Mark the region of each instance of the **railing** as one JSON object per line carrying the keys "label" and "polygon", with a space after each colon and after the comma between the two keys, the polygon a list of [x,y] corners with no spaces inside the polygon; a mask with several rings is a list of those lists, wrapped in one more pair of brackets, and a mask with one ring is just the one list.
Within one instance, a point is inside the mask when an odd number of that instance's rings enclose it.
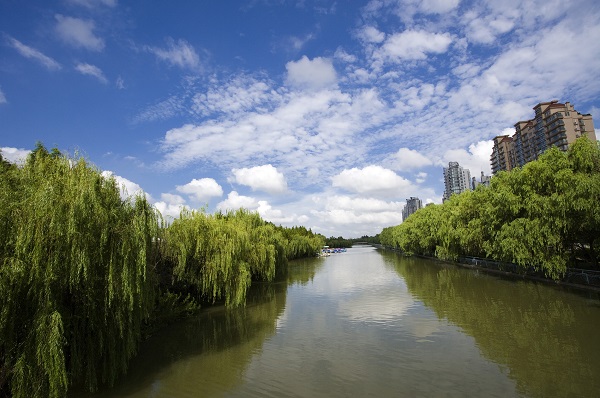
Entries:
{"label": "railing", "polygon": [[[474,265],[480,267],[533,276],[539,276],[544,277],[544,273],[532,267],[524,268],[512,263],[496,261],[489,259],[474,257],[459,257],[458,262],[460,263]],[[600,286],[600,271],[567,267],[565,274],[561,279],[562,282],[570,283],[591,285],[596,286]]]}
{"label": "railing", "polygon": [[[531,266],[525,268],[513,263],[497,261],[491,259],[475,257],[464,256],[459,258],[455,261],[461,264],[466,264],[478,267],[506,272],[534,277],[547,278],[541,270],[537,270]],[[560,281],[566,283],[585,285],[600,287],[600,271],[585,269],[568,267]],[[374,245],[374,246],[393,251],[402,252],[399,248],[395,248],[390,246],[380,245]]]}

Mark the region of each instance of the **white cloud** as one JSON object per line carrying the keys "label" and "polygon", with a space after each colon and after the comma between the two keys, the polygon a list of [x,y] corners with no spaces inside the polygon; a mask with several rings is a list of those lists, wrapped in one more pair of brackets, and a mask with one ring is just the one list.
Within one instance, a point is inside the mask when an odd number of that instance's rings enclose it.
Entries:
{"label": "white cloud", "polygon": [[[305,181],[310,169],[310,178],[318,177],[320,171],[327,173],[336,167],[336,161],[345,161],[365,150],[364,146],[347,145],[355,136],[386,117],[381,111],[385,107],[374,90],[358,90],[353,97],[334,89],[305,92],[283,92],[270,96],[272,102],[261,103],[257,109],[236,110],[222,118],[218,115],[197,125],[191,124],[169,130],[166,134],[163,143],[163,150],[167,153],[161,165],[170,168],[178,168],[200,160],[209,160],[225,168],[249,167],[263,159],[267,160],[275,156],[281,161],[278,165],[288,178]],[[212,103],[230,102],[229,86],[225,85],[214,92]],[[243,91],[244,87],[240,87],[240,97],[247,98]]]}
{"label": "white cloud", "polygon": [[[472,177],[478,177],[483,170],[485,175],[491,175],[491,169],[490,158],[493,146],[493,140],[486,141],[482,141],[469,145],[468,151],[463,149],[453,149],[446,151],[443,157],[444,161],[444,166],[447,167],[448,162],[455,161],[464,168],[469,169]],[[508,129],[502,133],[510,135],[514,133],[514,129]]]}
{"label": "white cloud", "polygon": [[294,214],[284,214],[283,210],[277,209],[273,209],[271,205],[266,201],[258,201],[258,206],[256,210],[264,220],[271,222],[275,224],[288,224],[293,223],[299,218]]}
{"label": "white cloud", "polygon": [[232,210],[236,210],[242,208],[249,210],[256,210],[260,203],[253,198],[246,196],[240,195],[235,191],[231,191],[228,195],[227,199],[217,204],[216,208],[221,211]]}
{"label": "white cloud", "polygon": [[310,61],[305,55],[301,59],[295,62],[291,61],[286,64],[287,74],[287,83],[295,87],[315,89],[332,86],[337,82],[337,76],[331,60],[325,58],[317,57]]}
{"label": "white cloud", "polygon": [[347,63],[353,63],[357,61],[357,57],[354,55],[350,54],[340,47],[338,47],[334,53],[334,57],[335,59],[339,59]]}
{"label": "white cloud", "polygon": [[149,106],[138,114],[133,119],[133,123],[149,122],[157,120],[163,120],[171,118],[184,110],[184,101],[178,96],[172,96],[155,104]]}
{"label": "white cloud", "polygon": [[502,17],[498,18],[494,16],[488,16],[484,18],[474,15],[474,18],[468,23],[466,35],[469,40],[475,43],[490,44],[494,42],[499,35],[509,32],[514,26],[514,21]]}
{"label": "white cloud", "polygon": [[63,67],[56,61],[37,50],[24,44],[17,40],[9,36],[6,36],[9,45],[16,49],[21,55],[27,58],[33,59],[40,63],[48,69],[51,70],[59,70]]}
{"label": "white cloud", "polygon": [[410,187],[410,182],[392,171],[376,165],[372,165],[360,169],[356,168],[346,169],[332,178],[332,186],[341,188],[348,191],[363,194],[390,196],[403,196],[404,191]]}
{"label": "white cloud", "polygon": [[316,35],[312,34],[308,34],[303,37],[293,36],[287,39],[287,45],[291,47],[294,51],[298,51],[302,49],[306,43],[314,39]]}
{"label": "white cloud", "polygon": [[385,33],[379,31],[376,27],[370,26],[363,26],[357,33],[357,37],[362,41],[366,43],[382,43],[385,39]]}
{"label": "white cloud", "polygon": [[152,197],[143,190],[138,184],[118,175],[116,175],[111,171],[106,170],[101,173],[102,176],[107,179],[114,178],[120,190],[121,199],[126,200],[132,198],[139,195],[143,195],[146,196],[147,200],[151,202],[153,201]]}
{"label": "white cloud", "polygon": [[200,65],[200,58],[193,46],[185,40],[181,39],[175,41],[171,38],[167,38],[167,48],[162,48],[147,46],[146,45],[145,50],[155,55],[159,59],[172,65],[184,68],[197,69]]}
{"label": "white cloud", "polygon": [[104,40],[98,37],[94,34],[95,24],[93,20],[85,20],[56,14],[55,19],[57,20],[56,31],[61,39],[68,44],[77,48],[82,48],[95,51],[100,51],[104,49],[105,45]]}
{"label": "white cloud", "polygon": [[277,99],[278,93],[274,92],[268,83],[249,76],[241,75],[234,77],[225,84],[221,84],[210,88],[204,92],[196,94],[193,98],[193,103],[192,107],[193,111],[202,116],[207,116],[224,113],[227,114],[236,114],[246,112],[251,112],[265,106],[269,106],[269,102]]}
{"label": "white cloud", "polygon": [[85,63],[77,63],[75,66],[75,70],[82,74],[94,77],[104,84],[107,84],[108,82],[107,78],[104,75],[101,69],[93,65]]}
{"label": "white cloud", "polygon": [[161,214],[163,218],[167,223],[179,217],[181,212],[183,208],[188,206],[184,206],[175,204],[171,204],[167,202],[163,201],[159,201],[152,204]]}
{"label": "white cloud", "polygon": [[5,95],[1,89],[0,87],[0,104],[4,104],[7,103],[7,100]]}
{"label": "white cloud", "polygon": [[433,164],[432,160],[426,157],[416,150],[414,150],[407,148],[400,148],[391,158],[390,160],[394,168],[401,171],[415,169],[419,169],[423,167],[428,166]]}
{"label": "white cloud", "polygon": [[378,52],[378,57],[392,61],[411,60],[419,60],[426,59],[428,54],[440,54],[446,52],[452,41],[451,35],[447,34],[433,33],[421,30],[408,30],[389,36]]}
{"label": "white cloud", "polygon": [[163,193],[161,196],[161,201],[154,202],[154,207],[158,210],[167,221],[169,221],[179,217],[181,210],[188,207],[185,200],[181,196],[167,193]]}
{"label": "white cloud", "polygon": [[124,79],[120,76],[118,76],[115,82],[115,87],[116,85],[117,89],[121,90],[125,88],[125,84]]}
{"label": "white cloud", "polygon": [[161,200],[167,203],[175,205],[182,205],[186,204],[186,203],[185,199],[178,195],[167,193],[162,193],[161,196]]}
{"label": "white cloud", "polygon": [[23,164],[31,151],[29,150],[17,148],[9,147],[1,147],[0,152],[3,158],[8,161],[12,163],[19,164]]}
{"label": "white cloud", "polygon": [[459,4],[461,0],[423,0],[421,3],[421,8],[424,12],[435,13],[441,14],[446,13],[456,8]]}
{"label": "white cloud", "polygon": [[273,194],[279,194],[287,191],[287,183],[283,174],[270,164],[266,165],[249,168],[235,169],[232,170],[234,177],[231,182],[233,182],[251,187],[253,191],[258,190]]}
{"label": "white cloud", "polygon": [[194,179],[190,182],[184,185],[175,187],[177,191],[188,195],[197,201],[201,202],[206,201],[213,197],[221,197],[223,193],[222,187],[212,178],[203,178],[201,179]]}

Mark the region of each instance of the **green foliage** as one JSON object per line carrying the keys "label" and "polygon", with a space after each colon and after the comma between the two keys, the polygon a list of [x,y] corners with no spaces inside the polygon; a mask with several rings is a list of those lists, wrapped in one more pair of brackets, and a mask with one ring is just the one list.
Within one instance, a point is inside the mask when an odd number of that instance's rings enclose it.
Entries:
{"label": "green foliage", "polygon": [[241,209],[235,212],[219,213],[212,215],[196,211],[183,211],[180,217],[169,226],[165,234],[167,258],[174,263],[173,274],[177,281],[188,287],[189,291],[195,293],[198,300],[207,300],[211,301],[224,300],[226,305],[236,306],[245,303],[246,292],[253,279],[257,280],[272,281],[277,271],[285,266],[290,259],[312,256],[319,250],[323,243],[323,238],[302,227],[287,228],[277,227],[262,220],[258,214]]}
{"label": "green foliage", "polygon": [[29,397],[64,397],[72,384],[93,391],[103,384],[112,384],[120,374],[125,372],[142,336],[160,325],[195,312],[203,300],[213,301],[222,300],[230,307],[245,303],[248,288],[253,280],[270,281],[285,268],[289,259],[314,256],[324,243],[324,237],[302,227],[284,228],[265,222],[258,214],[242,210],[211,215],[195,211],[186,211],[168,227],[161,224],[161,216],[142,196],[123,201],[115,179],[106,179],[83,159],[71,159],[38,143],[22,168],[0,159],[0,396]]}
{"label": "green foliage", "polygon": [[381,243],[398,248],[410,254],[433,255],[446,259],[455,259],[462,255],[486,257],[518,264],[523,268],[532,267],[553,278],[559,278],[565,271],[568,264],[579,265],[586,264],[597,269],[600,255],[600,149],[597,144],[581,137],[564,153],[555,148],[548,149],[537,161],[528,163],[521,169],[498,173],[492,180],[489,188],[481,186],[475,191],[452,196],[444,205],[428,206],[420,210],[398,226],[385,228],[380,235]]}
{"label": "green foliage", "polygon": [[64,396],[71,382],[83,383],[91,390],[95,390],[99,383],[112,383],[118,375],[126,370],[128,360],[135,353],[143,320],[148,316],[152,301],[152,290],[147,276],[152,237],[157,233],[157,216],[144,197],[139,197],[130,202],[122,202],[114,180],[106,180],[83,160],[68,159],[56,151],[49,153],[39,143],[22,168],[4,168],[0,176],[0,240],[0,327],[1,391],[17,397]]}
{"label": "green foliage", "polygon": [[345,239],[341,236],[336,238],[332,236],[326,240],[325,244],[331,247],[338,248],[348,248],[352,247],[353,243],[353,240],[349,239]]}

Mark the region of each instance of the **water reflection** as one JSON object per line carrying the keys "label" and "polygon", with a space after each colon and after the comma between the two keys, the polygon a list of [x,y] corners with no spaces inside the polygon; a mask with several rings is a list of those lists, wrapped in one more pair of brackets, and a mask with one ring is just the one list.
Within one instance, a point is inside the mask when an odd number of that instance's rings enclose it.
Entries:
{"label": "water reflection", "polygon": [[403,258],[391,253],[383,253],[386,258],[404,279],[410,292],[427,306],[433,309],[440,319],[447,319],[473,337],[484,356],[499,364],[506,366],[506,373],[516,381],[519,391],[528,396],[547,397],[587,397],[596,396],[600,390],[600,381],[597,377],[600,372],[600,345],[597,336],[600,314],[597,297],[586,302],[579,296],[554,287],[525,281],[505,280],[479,273],[414,258]]}
{"label": "water reflection", "polygon": [[600,388],[594,377],[600,370],[599,346],[594,334],[600,315],[597,299],[588,300],[547,286],[504,280],[422,259],[406,258],[368,248],[357,248],[323,259],[310,259],[293,262],[280,281],[273,284],[255,284],[249,294],[247,307],[229,311],[219,308],[206,309],[197,317],[165,329],[144,344],[127,377],[115,388],[97,395],[104,397],[258,397],[439,396],[452,397],[593,396]]}

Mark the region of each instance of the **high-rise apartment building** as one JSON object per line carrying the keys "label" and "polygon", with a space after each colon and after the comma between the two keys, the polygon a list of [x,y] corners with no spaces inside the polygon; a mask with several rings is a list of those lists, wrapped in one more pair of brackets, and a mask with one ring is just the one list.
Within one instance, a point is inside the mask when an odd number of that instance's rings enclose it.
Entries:
{"label": "high-rise apartment building", "polygon": [[491,176],[486,176],[482,170],[481,175],[481,176],[479,181],[477,181],[476,177],[472,177],[471,188],[473,190],[475,190],[479,185],[483,185],[488,187],[490,186]]}
{"label": "high-rise apartment building", "polygon": [[471,189],[471,182],[470,171],[461,167],[458,162],[449,162],[449,167],[443,169],[445,188],[443,199],[444,203],[453,194],[457,194]]}
{"label": "high-rise apartment building", "polygon": [[513,168],[522,166],[535,159],[549,147],[555,146],[564,151],[579,137],[586,136],[591,140],[595,141],[596,137],[591,114],[581,114],[574,109],[573,105],[568,102],[562,104],[555,100],[550,102],[541,102],[534,107],[535,119],[520,121],[515,124],[515,133],[511,138],[507,135],[494,137],[494,147],[490,159],[493,174],[503,170],[509,171]]}
{"label": "high-rise apartment building", "polygon": [[411,214],[412,214],[423,207],[422,202],[419,198],[415,197],[411,197],[408,199],[406,199],[406,203],[407,202],[402,211],[402,218],[404,222]]}

